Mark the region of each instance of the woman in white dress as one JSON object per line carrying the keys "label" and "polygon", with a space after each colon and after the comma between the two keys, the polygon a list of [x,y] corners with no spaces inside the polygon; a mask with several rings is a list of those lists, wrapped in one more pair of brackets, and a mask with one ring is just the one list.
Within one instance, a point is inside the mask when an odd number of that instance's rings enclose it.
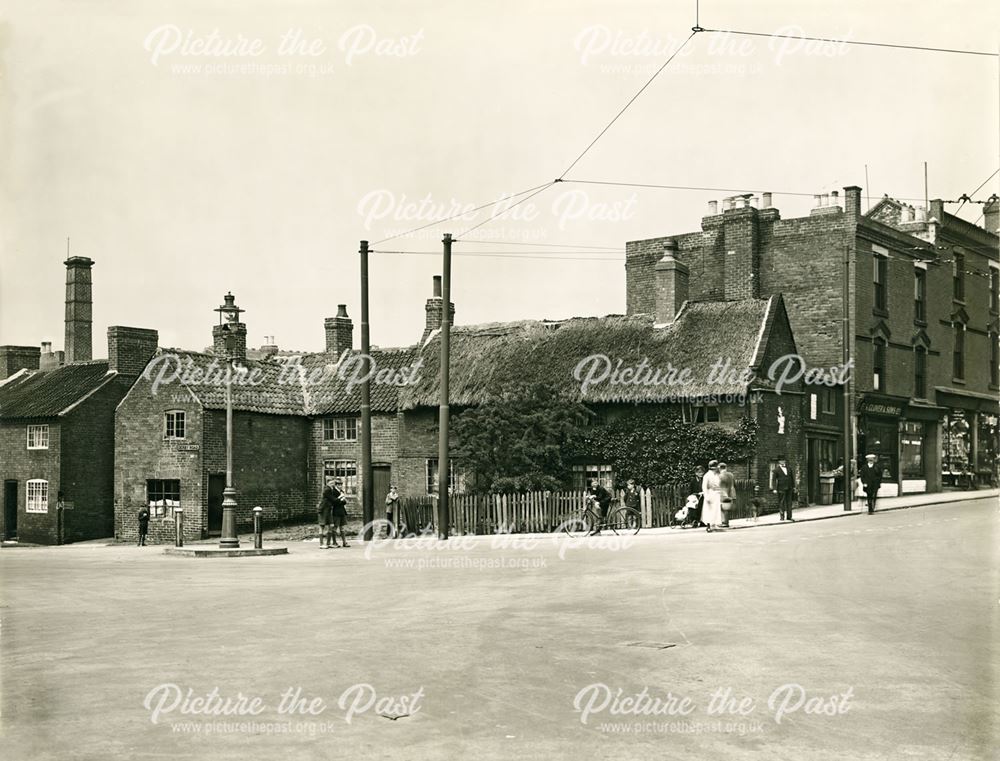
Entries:
{"label": "woman in white dress", "polygon": [[713,525],[717,527],[723,522],[723,517],[721,505],[721,492],[718,463],[717,459],[708,463],[709,470],[704,475],[702,483],[702,489],[704,496],[701,521],[706,524],[706,530],[711,533]]}

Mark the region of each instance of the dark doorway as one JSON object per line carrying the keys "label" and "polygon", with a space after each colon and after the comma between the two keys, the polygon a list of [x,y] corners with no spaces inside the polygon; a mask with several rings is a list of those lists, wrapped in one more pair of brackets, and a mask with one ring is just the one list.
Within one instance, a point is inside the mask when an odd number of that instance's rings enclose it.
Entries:
{"label": "dark doorway", "polygon": [[6,480],[4,483],[4,493],[3,514],[4,518],[3,539],[16,539],[17,535],[17,518],[18,512],[17,508],[18,484],[17,480]]}
{"label": "dark doorway", "polygon": [[391,467],[388,465],[373,465],[373,490],[375,510],[375,518],[379,519],[384,511],[384,504],[385,498],[388,493],[391,483]]}
{"label": "dark doorway", "polygon": [[222,529],[222,509],[223,493],[225,486],[225,474],[209,474],[208,493],[208,522],[207,529],[209,535],[221,535]]}

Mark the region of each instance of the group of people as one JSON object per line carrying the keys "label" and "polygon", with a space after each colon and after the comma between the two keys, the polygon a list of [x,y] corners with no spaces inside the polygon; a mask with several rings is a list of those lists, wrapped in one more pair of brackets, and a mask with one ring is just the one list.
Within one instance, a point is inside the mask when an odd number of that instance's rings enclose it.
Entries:
{"label": "group of people", "polygon": [[722,528],[727,528],[729,524],[728,514],[736,500],[735,478],[726,463],[714,459],[709,461],[707,471],[699,465],[696,469],[695,476],[690,485],[690,493],[699,495],[698,513],[694,518],[695,525],[706,527],[707,532]]}

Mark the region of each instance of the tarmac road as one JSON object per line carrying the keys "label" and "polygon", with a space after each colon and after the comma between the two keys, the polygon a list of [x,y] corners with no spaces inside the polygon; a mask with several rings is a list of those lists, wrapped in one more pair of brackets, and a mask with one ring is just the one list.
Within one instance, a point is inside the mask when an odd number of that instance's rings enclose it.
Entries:
{"label": "tarmac road", "polygon": [[549,537],[425,540],[320,551],[315,543],[294,543],[288,556],[226,559],[168,558],[160,548],[77,546],[0,550],[2,577],[2,722],[4,759],[470,758],[679,759],[987,759],[999,748],[997,504],[992,498],[754,530],[641,534],[626,545],[607,536],[596,546]]}

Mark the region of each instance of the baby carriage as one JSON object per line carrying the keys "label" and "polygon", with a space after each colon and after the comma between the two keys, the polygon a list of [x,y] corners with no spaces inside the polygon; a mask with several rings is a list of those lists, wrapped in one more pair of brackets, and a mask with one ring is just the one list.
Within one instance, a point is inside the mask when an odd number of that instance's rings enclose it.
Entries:
{"label": "baby carriage", "polygon": [[699,494],[690,494],[686,499],[685,505],[677,511],[674,516],[675,521],[674,525],[683,528],[697,527],[701,525],[700,521],[701,513],[701,500]]}

